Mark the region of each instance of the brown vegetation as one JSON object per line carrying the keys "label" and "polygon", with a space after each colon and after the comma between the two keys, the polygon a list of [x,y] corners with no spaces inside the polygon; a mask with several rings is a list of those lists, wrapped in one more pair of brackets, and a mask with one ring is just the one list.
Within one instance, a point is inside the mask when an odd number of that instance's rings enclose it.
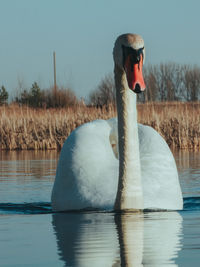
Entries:
{"label": "brown vegetation", "polygon": [[110,117],[114,116],[114,112],[110,108],[106,109],[107,108],[100,109],[87,107],[83,104],[79,104],[79,105],[67,108],[53,109],[34,109],[29,107],[13,105],[0,108],[0,149],[14,150],[19,149],[19,150],[26,149],[60,149],[62,146],[66,138],[75,128],[84,123],[100,118],[108,119]]}
{"label": "brown vegetation", "polygon": [[[97,119],[107,119],[116,116],[116,109],[111,104],[107,107],[98,108],[94,107],[88,107],[82,104],[67,108],[53,109],[35,109],[23,106],[19,107],[15,105],[0,107],[0,149],[12,150],[41,149],[60,149],[62,146],[66,138],[75,128],[84,123]],[[162,135],[170,146],[174,148],[189,149],[200,149],[200,103],[196,102],[185,103],[173,102],[167,102],[165,103],[154,103],[138,104],[138,116],[139,122],[153,127]]]}
{"label": "brown vegetation", "polygon": [[171,102],[149,103],[151,102],[144,104],[139,104],[138,107],[139,122],[146,125],[149,125],[158,131],[164,138],[168,144],[172,148],[200,150],[200,102]]}
{"label": "brown vegetation", "polygon": [[18,95],[13,102],[22,106],[24,105],[27,106],[35,108],[61,108],[76,105],[80,102],[72,90],[68,88],[62,88],[56,87],[56,91],[54,88],[49,88],[45,90],[41,90],[37,83],[38,82],[34,82],[29,90],[25,89],[19,94]]}

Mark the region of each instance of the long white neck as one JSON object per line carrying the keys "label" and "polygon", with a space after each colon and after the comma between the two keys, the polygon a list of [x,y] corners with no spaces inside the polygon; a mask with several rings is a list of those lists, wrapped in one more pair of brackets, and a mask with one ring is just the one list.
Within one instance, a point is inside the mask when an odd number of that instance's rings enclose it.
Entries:
{"label": "long white neck", "polygon": [[118,133],[119,155],[119,177],[118,190],[115,203],[115,209],[118,210],[132,209],[137,210],[143,209],[143,195],[141,181],[141,173],[140,164],[139,147],[138,128],[137,121],[136,94],[129,89],[127,84],[126,75],[124,71],[115,66],[115,74],[116,96],[117,101],[118,121]]}

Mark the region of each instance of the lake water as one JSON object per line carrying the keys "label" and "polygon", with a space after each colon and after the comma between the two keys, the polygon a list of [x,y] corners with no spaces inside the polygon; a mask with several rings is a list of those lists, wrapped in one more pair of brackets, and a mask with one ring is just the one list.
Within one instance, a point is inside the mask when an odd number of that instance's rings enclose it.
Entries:
{"label": "lake water", "polygon": [[50,198],[59,153],[52,151],[47,152],[0,152],[0,266],[93,266],[110,267],[124,266],[200,266],[200,153],[179,151],[174,153],[179,171],[182,190],[184,198],[184,210],[180,212],[162,212],[128,213],[119,214],[111,212],[97,212],[51,213]]}

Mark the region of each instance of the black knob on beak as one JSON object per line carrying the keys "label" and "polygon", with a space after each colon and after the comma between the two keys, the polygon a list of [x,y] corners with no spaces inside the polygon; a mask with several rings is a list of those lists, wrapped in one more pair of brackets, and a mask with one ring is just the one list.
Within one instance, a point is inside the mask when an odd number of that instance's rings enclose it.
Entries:
{"label": "black knob on beak", "polygon": [[141,93],[142,92],[141,89],[140,85],[137,83],[135,87],[135,88],[134,92],[137,93]]}

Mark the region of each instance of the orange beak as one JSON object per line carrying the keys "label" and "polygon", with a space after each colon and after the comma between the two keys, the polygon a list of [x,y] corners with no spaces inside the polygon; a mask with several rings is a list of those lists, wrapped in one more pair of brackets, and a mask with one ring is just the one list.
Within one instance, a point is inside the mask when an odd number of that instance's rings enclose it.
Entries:
{"label": "orange beak", "polygon": [[140,60],[138,63],[134,63],[134,65],[131,61],[131,56],[127,56],[124,66],[128,83],[129,88],[135,92],[136,93],[138,93],[145,90],[146,86],[144,81],[142,72],[143,62],[143,58],[140,54]]}

